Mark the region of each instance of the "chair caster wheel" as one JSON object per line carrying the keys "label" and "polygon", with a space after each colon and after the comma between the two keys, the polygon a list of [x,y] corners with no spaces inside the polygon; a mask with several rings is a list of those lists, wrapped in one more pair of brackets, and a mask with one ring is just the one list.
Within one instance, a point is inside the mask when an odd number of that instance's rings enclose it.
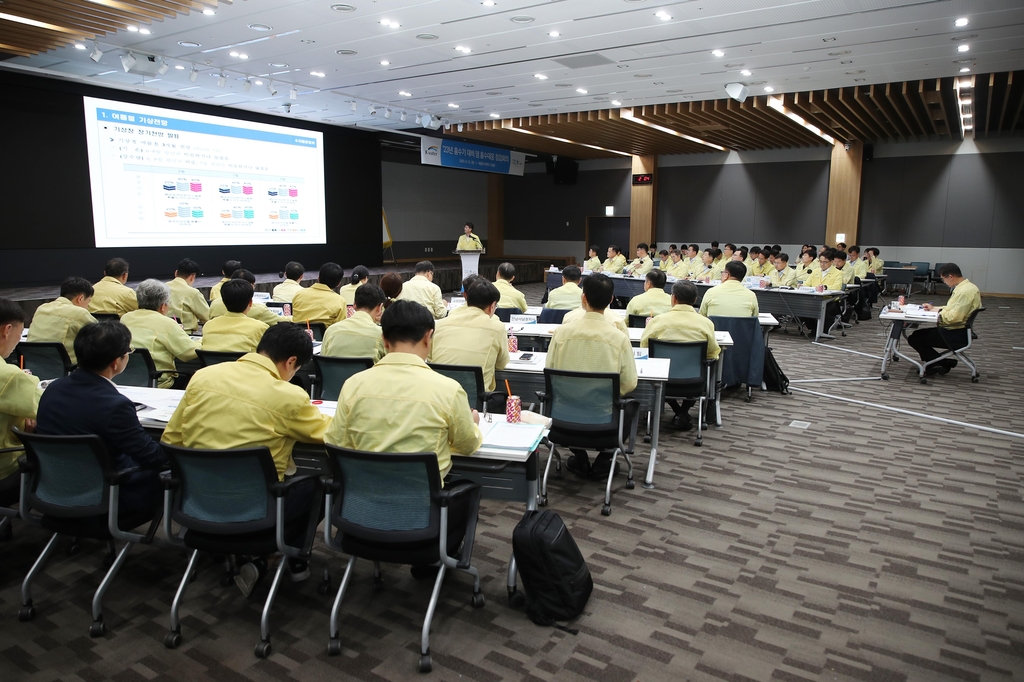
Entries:
{"label": "chair caster wheel", "polygon": [[23,622],[27,622],[33,620],[36,614],[34,607],[30,605],[26,605],[21,608],[18,613],[18,617],[19,621]]}
{"label": "chair caster wheel", "polygon": [[892,363],[893,361],[894,363],[899,361],[899,357],[898,356],[894,356],[892,359]]}
{"label": "chair caster wheel", "polygon": [[751,398],[752,397],[748,396],[744,398],[744,400],[746,403],[750,403],[751,402]]}
{"label": "chair caster wheel", "polygon": [[611,506],[610,504],[606,504],[604,505],[603,505],[601,510],[601,514],[605,516],[610,516],[611,510]]}
{"label": "chair caster wheel", "polygon": [[89,630],[89,634],[91,638],[97,638],[103,636],[105,633],[105,625],[102,620],[98,620],[93,622],[90,626]]}
{"label": "chair caster wheel", "polygon": [[635,489],[635,484],[634,480],[630,479],[625,483],[625,488],[630,490]]}
{"label": "chair caster wheel", "polygon": [[373,577],[373,584],[374,590],[379,592],[385,590],[385,585],[383,575],[378,575]]}
{"label": "chair caster wheel", "polygon": [[195,582],[197,578],[198,572],[197,570],[193,570],[189,578],[189,583],[193,583]]}
{"label": "chair caster wheel", "polygon": [[924,377],[920,377],[919,382],[921,384],[927,384],[927,379]]}
{"label": "chair caster wheel", "polygon": [[538,506],[542,507],[546,507],[548,503],[548,499],[546,495],[541,497],[540,497],[538,501]]}
{"label": "chair caster wheel", "polygon": [[318,585],[317,590],[320,595],[328,595],[331,591],[331,581],[323,581]]}
{"label": "chair caster wheel", "polygon": [[421,655],[419,666],[419,671],[422,673],[428,673],[432,671],[432,666],[431,657],[428,655]]}
{"label": "chair caster wheel", "polygon": [[165,648],[174,650],[179,647],[183,641],[180,632],[171,631],[166,635],[163,641]]}
{"label": "chair caster wheel", "polygon": [[270,641],[262,641],[256,645],[254,653],[257,658],[266,659],[272,652],[272,647]]}
{"label": "chair caster wheel", "polygon": [[703,446],[702,445],[702,438],[698,438],[694,440],[694,446],[699,447]]}
{"label": "chair caster wheel", "polygon": [[78,543],[73,543],[67,548],[66,553],[69,556],[74,556],[78,555],[81,551],[81,547]]}
{"label": "chair caster wheel", "polygon": [[328,649],[328,655],[333,656],[340,655],[341,651],[341,644],[339,638],[331,638],[329,642]]}
{"label": "chair caster wheel", "polygon": [[474,608],[482,608],[485,604],[485,600],[483,595],[479,592],[473,594],[471,603]]}
{"label": "chair caster wheel", "polygon": [[888,381],[890,377],[889,376],[887,373],[881,375],[881,379],[884,381]]}
{"label": "chair caster wheel", "polygon": [[649,435],[645,435],[643,439],[643,442],[646,443],[650,443],[651,441],[651,436]]}
{"label": "chair caster wheel", "polygon": [[976,376],[972,376],[971,379],[972,383],[978,383],[980,376],[980,375]]}
{"label": "chair caster wheel", "polygon": [[514,589],[508,593],[508,599],[510,607],[517,609],[523,608],[526,603],[526,598],[524,594],[515,589]]}

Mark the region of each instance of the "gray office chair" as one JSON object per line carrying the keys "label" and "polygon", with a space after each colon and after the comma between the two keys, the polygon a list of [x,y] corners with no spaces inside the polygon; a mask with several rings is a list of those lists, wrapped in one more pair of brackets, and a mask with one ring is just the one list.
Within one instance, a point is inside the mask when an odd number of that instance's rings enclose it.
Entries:
{"label": "gray office chair", "polygon": [[566,314],[571,311],[562,309],[555,309],[543,308],[539,317],[538,323],[543,324],[561,324]]}
{"label": "gray office chair", "polygon": [[74,370],[75,366],[72,362],[64,345],[56,342],[28,342],[24,341],[17,344],[13,356],[21,365],[23,369],[28,369],[36,376],[42,380],[60,378],[68,375]]}
{"label": "gray office chair", "polygon": [[124,371],[113,378],[113,382],[118,385],[125,386],[157,387],[161,372],[156,369],[154,362],[150,353],[147,348],[136,348],[130,353],[128,363]]}
{"label": "gray office chair", "polygon": [[914,276],[914,281],[922,283],[922,291],[926,291],[928,287],[928,283],[930,279],[930,263],[914,261],[910,264],[915,267]]}
{"label": "gray office chair", "polygon": [[664,400],[695,400],[698,407],[696,446],[702,446],[702,428],[706,418],[706,404],[712,391],[711,380],[713,376],[709,370],[716,362],[707,360],[707,342],[675,342],[649,339],[649,358],[668,358],[670,362],[669,379],[665,386]]}
{"label": "gray office chair", "polygon": [[495,315],[501,322],[506,323],[510,322],[511,315],[516,314],[521,314],[521,311],[517,308],[497,308],[495,311]]}
{"label": "gray office chair", "polygon": [[244,352],[222,351],[216,351],[197,349],[196,354],[202,366],[207,367],[226,362],[233,362],[247,354]]}
{"label": "gray office chair", "polygon": [[[429,643],[429,631],[447,570],[459,570],[473,577],[472,605],[477,609],[484,606],[478,570],[471,564],[481,493],[479,484],[468,481],[457,481],[442,488],[436,453],[410,454],[362,452],[326,445],[332,473],[327,482],[327,514],[324,526],[324,541],[332,550],[349,555],[346,570],[331,610],[328,654],[334,656],[341,654],[339,618],[341,604],[359,558],[374,561],[374,587],[383,590],[380,562],[439,567],[421,631],[419,672],[430,672],[432,666]],[[449,516],[464,512],[465,521],[451,526]]]}
{"label": "gray office chair", "polygon": [[894,291],[896,287],[903,287],[905,296],[909,298],[911,294],[915,275],[915,271],[907,269],[890,269],[886,268],[884,272],[887,276],[886,289]]}
{"label": "gray office chair", "polygon": [[504,391],[485,391],[482,370],[479,366],[468,366],[428,363],[431,369],[458,382],[466,392],[471,408],[483,412],[489,400],[496,396],[504,395]]}
{"label": "gray office chair", "polygon": [[971,348],[976,335],[973,330],[974,323],[979,313],[985,311],[986,307],[980,307],[971,313],[965,323],[964,329],[952,330],[938,327],[940,334],[945,342],[950,348],[942,353],[935,359],[926,363],[919,370],[919,379],[922,384],[928,383],[924,373],[928,367],[954,358],[963,361],[972,371],[971,381],[976,384],[980,378],[976,363],[965,352]]}
{"label": "gray office chair", "polygon": [[630,328],[646,328],[647,324],[647,315],[641,315],[629,314],[627,326]]}
{"label": "gray office chair", "polygon": [[374,366],[373,358],[347,358],[324,356],[320,355],[313,358],[316,367],[317,379],[314,385],[314,391],[318,399],[336,401],[345,382],[352,376]]}

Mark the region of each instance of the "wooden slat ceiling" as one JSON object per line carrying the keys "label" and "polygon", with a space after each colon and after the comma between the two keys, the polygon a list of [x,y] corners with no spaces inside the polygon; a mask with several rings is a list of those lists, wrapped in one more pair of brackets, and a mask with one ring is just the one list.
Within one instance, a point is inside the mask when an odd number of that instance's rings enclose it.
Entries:
{"label": "wooden slat ceiling", "polygon": [[[144,26],[196,10],[218,7],[218,0],[4,0],[0,6],[0,52],[27,57],[85,40],[89,40],[133,26]],[[3,15],[18,17],[33,23],[19,22]],[[219,0],[222,4],[230,4],[233,0]]]}
{"label": "wooden slat ceiling", "polygon": [[[768,96],[755,96],[741,103],[728,99],[676,103],[465,123],[463,133],[450,128],[447,134],[535,152],[587,159],[617,156],[615,152],[641,155],[715,152],[714,148],[686,139],[681,134],[735,151],[824,146],[829,142],[770,105]],[[1020,135],[1024,129],[1024,72],[1014,72],[890,83],[785,94],[780,97],[786,112],[799,116],[839,142],[889,142],[935,140],[962,140],[957,81],[961,82],[960,97],[973,97],[974,137]],[[669,131],[639,124],[628,116]]]}

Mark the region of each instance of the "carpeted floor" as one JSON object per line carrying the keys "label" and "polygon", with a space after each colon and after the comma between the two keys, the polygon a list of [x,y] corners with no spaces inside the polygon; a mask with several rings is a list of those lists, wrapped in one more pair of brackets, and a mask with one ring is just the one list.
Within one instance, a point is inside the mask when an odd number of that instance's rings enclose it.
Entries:
{"label": "carpeted floor", "polygon": [[[730,395],[723,403],[724,428],[708,432],[700,449],[665,422],[654,490],[617,490],[612,517],[600,516],[601,485],[569,478],[552,481],[549,504],[568,524],[593,572],[596,588],[584,614],[573,623],[579,635],[536,626],[506,604],[504,575],[512,530],[522,513],[514,504],[484,502],[475,561],[482,573],[486,608],[471,608],[469,580],[461,575],[447,580],[432,632],[433,680],[507,680],[758,680],[1024,680],[1024,439],[837,400],[842,397],[1019,433],[1024,432],[1018,385],[1024,358],[1024,300],[985,298],[988,310],[978,318],[975,353],[983,378],[974,385],[963,367],[921,386],[904,362],[892,368],[890,382],[839,380],[878,376],[879,360],[837,349],[879,355],[886,339],[879,321],[863,322],[825,346],[775,331],[770,343],[790,380],[830,379],[826,382],[794,384],[793,396],[756,393],[752,404]],[[405,680],[417,677],[419,628],[431,585],[414,581],[404,567],[386,566],[386,592],[373,592],[371,565],[362,563],[343,606],[342,656],[326,656],[330,599],[317,594],[317,579],[283,586],[272,614],[274,654],[268,661],[254,658],[263,593],[246,602],[235,587],[219,587],[220,568],[206,560],[183,605],[183,646],[172,652],[162,647],[169,607],[186,558],[166,550],[135,548],[105,600],[108,635],[95,640],[88,637],[90,597],[102,574],[103,547],[88,545],[77,558],[57,553],[35,585],[36,620],[19,624],[20,581],[45,542],[44,532],[18,524],[12,541],[0,545],[0,680],[219,680]],[[538,301],[543,285],[525,285],[530,302]],[[337,587],[344,560],[330,557]]]}

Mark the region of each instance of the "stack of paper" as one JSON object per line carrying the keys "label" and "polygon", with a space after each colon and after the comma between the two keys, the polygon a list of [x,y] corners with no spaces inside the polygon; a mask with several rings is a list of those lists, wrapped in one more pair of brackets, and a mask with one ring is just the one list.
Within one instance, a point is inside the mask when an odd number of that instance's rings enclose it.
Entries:
{"label": "stack of paper", "polygon": [[481,421],[480,427],[483,434],[483,441],[482,448],[508,450],[522,450],[533,451],[538,446],[543,435],[544,429],[542,425],[521,423],[515,424],[502,420],[496,420],[492,422]]}

